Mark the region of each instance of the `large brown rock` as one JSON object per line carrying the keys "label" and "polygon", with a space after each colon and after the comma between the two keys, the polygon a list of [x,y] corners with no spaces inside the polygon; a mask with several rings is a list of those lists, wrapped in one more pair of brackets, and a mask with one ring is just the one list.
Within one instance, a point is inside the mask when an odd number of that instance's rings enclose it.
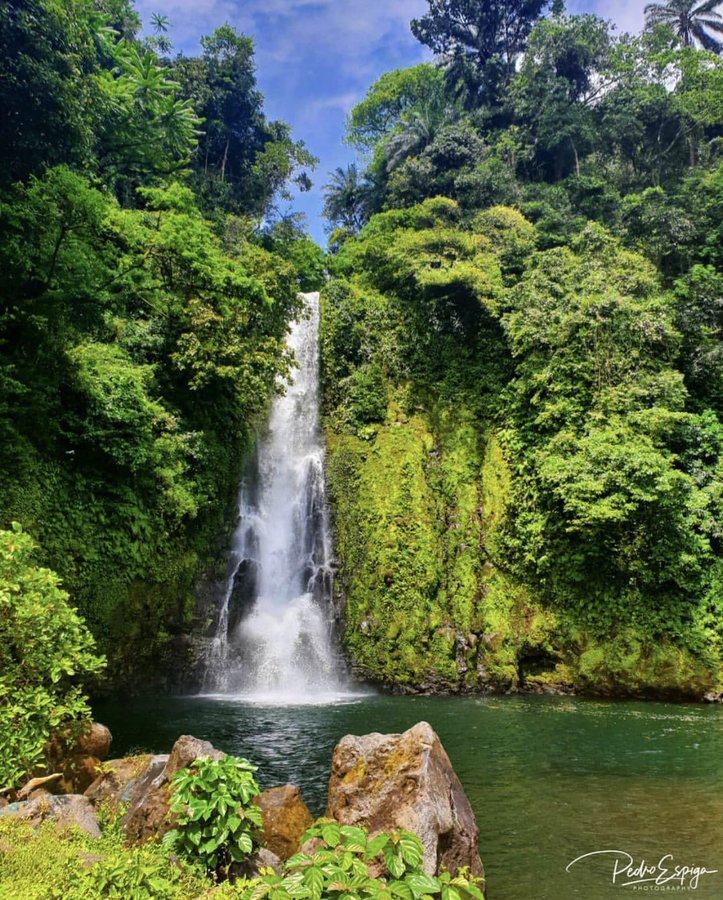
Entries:
{"label": "large brown rock", "polygon": [[73,795],[53,796],[44,792],[44,796],[31,800],[12,804],[1,811],[5,815],[25,821],[35,827],[45,820],[49,820],[55,822],[58,828],[76,826],[87,832],[92,837],[100,837],[101,833],[95,810],[89,800],[81,795]]}
{"label": "large brown rock", "polygon": [[224,758],[226,754],[216,749],[209,742],[199,740],[186,734],[177,740],[162,770],[152,779],[148,771],[133,790],[122,824],[127,837],[132,841],[141,843],[153,837],[161,836],[173,828],[175,816],[170,812],[170,781],[176,772],[191,765],[199,757]]}
{"label": "large brown rock", "polygon": [[71,794],[84,793],[89,786],[94,782],[101,770],[101,761],[97,757],[80,755],[66,758],[62,764],[62,778],[58,786],[58,792]]}
{"label": "large brown rock", "polygon": [[57,736],[52,738],[49,746],[48,771],[61,773],[62,777],[55,786],[54,793],[76,794],[83,793],[99,775],[100,760],[108,756],[111,740],[111,733],[106,726],[93,722],[85,734],[72,740]]}
{"label": "large brown rock", "polygon": [[162,755],[143,755],[111,760],[103,764],[103,771],[84,792],[86,797],[97,807],[104,803],[116,809],[122,804],[129,804],[146,790],[151,782],[162,772],[168,761],[169,754]]}
{"label": "large brown rock", "polygon": [[334,750],[328,796],[327,815],[342,824],[366,826],[372,834],[401,827],[419,835],[424,846],[423,870],[431,875],[445,869],[452,871],[467,865],[475,876],[482,877],[484,873],[478,850],[478,829],[470,803],[437,735],[428,723],[421,722],[402,734],[385,735],[345,736]]}
{"label": "large brown rock", "polygon": [[264,846],[281,859],[285,861],[298,851],[304,833],[312,824],[313,818],[297,787],[290,784],[281,787],[277,787],[264,791],[256,800],[262,812],[264,821]]}
{"label": "large brown rock", "polygon": [[165,776],[169,781],[176,772],[191,765],[197,759],[204,757],[209,757],[216,760],[225,758],[226,754],[222,751],[216,749],[210,742],[201,740],[189,735],[182,735],[173,746],[164,772]]}
{"label": "large brown rock", "polygon": [[105,759],[109,754],[112,737],[110,730],[105,726],[97,722],[93,722],[89,732],[81,737],[78,741],[77,748],[78,755],[93,757],[100,760]]}

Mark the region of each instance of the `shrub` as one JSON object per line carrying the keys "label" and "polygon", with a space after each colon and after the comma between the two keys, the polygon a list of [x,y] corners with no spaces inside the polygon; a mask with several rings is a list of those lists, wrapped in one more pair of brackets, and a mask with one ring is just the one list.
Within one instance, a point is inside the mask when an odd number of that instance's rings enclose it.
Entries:
{"label": "shrub", "polygon": [[78,677],[99,673],[105,660],[94,653],[95,643],[83,620],[69,604],[67,593],[60,589],[58,576],[50,570],[33,564],[35,542],[15,522],[10,531],[0,531],[0,786],[17,784],[42,761],[52,734],[73,738],[89,726],[90,714],[87,700],[77,683]]}
{"label": "shrub", "polygon": [[[361,898],[416,900],[437,897],[446,900],[484,900],[480,885],[483,880],[472,877],[465,869],[454,875],[446,871],[438,876],[430,876],[422,871],[423,846],[419,838],[410,832],[381,833],[370,839],[366,829],[352,826],[341,826],[336,822],[322,819],[306,832],[301,843],[314,839],[317,845],[313,851],[297,853],[286,862],[283,876],[267,871],[260,878],[237,888],[242,900],[290,900],[294,898],[354,900]],[[382,862],[387,875],[383,877],[372,877],[370,866],[377,866]]]}
{"label": "shrub", "polygon": [[252,773],[257,769],[245,759],[228,756],[220,760],[201,758],[195,761],[191,767],[180,770],[171,781],[171,811],[178,815],[177,827],[164,837],[164,845],[171,847],[192,861],[198,861],[210,872],[222,873],[232,862],[241,862],[258,847],[263,822],[262,813],[252,800],[261,793]]}
{"label": "shrub", "polygon": [[91,837],[79,828],[67,828],[58,832],[55,822],[45,821],[37,829],[25,822],[3,817],[0,822],[0,898],[21,898],[25,900],[148,900],[198,900],[213,884],[198,869],[176,858],[171,858],[161,846],[151,842],[139,848],[127,849],[119,819],[104,822],[102,838]]}

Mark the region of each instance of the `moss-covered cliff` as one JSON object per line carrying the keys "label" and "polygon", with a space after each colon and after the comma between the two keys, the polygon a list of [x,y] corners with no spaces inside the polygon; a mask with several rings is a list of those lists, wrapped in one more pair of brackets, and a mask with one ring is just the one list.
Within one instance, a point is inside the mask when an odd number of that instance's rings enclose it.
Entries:
{"label": "moss-covered cliff", "polygon": [[[720,634],[717,616],[720,559],[687,504],[706,502],[685,479],[680,451],[669,446],[671,421],[688,415],[664,392],[626,398],[624,427],[629,430],[627,484],[614,484],[619,457],[599,463],[599,445],[576,454],[570,445],[623,413],[611,405],[610,393],[634,395],[634,382],[674,380],[664,365],[652,364],[642,340],[619,361],[612,348],[636,316],[647,315],[661,338],[666,324],[652,274],[632,253],[616,267],[613,248],[596,247],[602,277],[619,296],[604,310],[590,310],[589,296],[573,299],[561,273],[571,260],[534,254],[534,232],[515,212],[497,209],[469,224],[449,201],[433,200],[409,210],[382,214],[341,251],[323,301],[322,347],[329,483],[341,575],[338,583],[345,610],[345,644],[355,668],[365,676],[412,690],[573,689],[607,693],[697,697],[720,685]],[[586,316],[609,320],[595,335],[596,345],[579,346]],[[568,315],[578,318],[551,350],[552,338],[541,330]],[[535,327],[533,352],[526,355],[514,344]],[[563,493],[556,472],[570,468]]]}

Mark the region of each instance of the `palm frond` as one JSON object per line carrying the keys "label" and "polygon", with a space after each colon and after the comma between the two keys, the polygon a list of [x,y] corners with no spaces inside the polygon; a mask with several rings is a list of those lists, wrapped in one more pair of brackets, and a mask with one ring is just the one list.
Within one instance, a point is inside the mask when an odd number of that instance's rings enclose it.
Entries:
{"label": "palm frond", "polygon": [[723,43],[712,35],[710,35],[704,26],[700,24],[695,24],[692,28],[693,35],[699,44],[706,50],[716,53],[720,53],[723,48]]}
{"label": "palm frond", "polygon": [[722,4],[723,0],[704,0],[704,2],[692,10],[692,15],[697,16],[708,13],[715,13],[717,16],[717,10]]}
{"label": "palm frond", "polygon": [[708,22],[704,23],[706,30],[716,33],[723,34],[723,21],[719,22]]}

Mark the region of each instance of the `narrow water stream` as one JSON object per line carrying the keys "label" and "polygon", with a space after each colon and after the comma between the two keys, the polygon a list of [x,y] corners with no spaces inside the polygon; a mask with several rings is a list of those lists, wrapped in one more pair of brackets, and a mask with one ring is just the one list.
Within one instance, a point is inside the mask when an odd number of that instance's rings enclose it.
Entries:
{"label": "narrow water stream", "polygon": [[285,703],[332,700],[347,694],[343,670],[332,636],[332,549],[324,487],[324,446],[319,417],[319,293],[305,294],[305,314],[292,325],[288,343],[298,364],[290,383],[273,401],[268,429],[258,447],[257,455],[240,489],[238,524],[233,537],[232,562],[207,661],[203,692]]}

